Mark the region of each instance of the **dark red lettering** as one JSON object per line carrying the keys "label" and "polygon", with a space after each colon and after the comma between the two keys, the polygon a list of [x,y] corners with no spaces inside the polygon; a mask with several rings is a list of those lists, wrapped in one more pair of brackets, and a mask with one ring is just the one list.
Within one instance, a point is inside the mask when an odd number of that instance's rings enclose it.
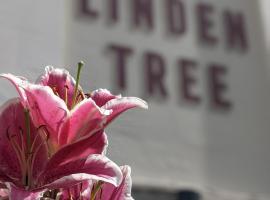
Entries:
{"label": "dark red lettering", "polygon": [[110,22],[117,22],[119,17],[119,9],[118,11],[119,5],[119,1],[117,0],[108,0],[109,2],[108,8],[109,10],[109,18]]}
{"label": "dark red lettering", "polygon": [[165,2],[167,11],[166,16],[167,14],[167,24],[169,33],[173,34],[174,35],[180,35],[186,32],[186,17],[185,8],[183,2],[180,0],[166,0]]}
{"label": "dark red lettering", "polygon": [[158,91],[161,97],[167,97],[168,94],[166,89],[165,86],[164,81],[166,73],[165,62],[162,56],[156,53],[148,52],[144,54],[144,59],[145,63],[144,65],[146,72],[146,82],[147,86],[146,87],[148,95],[153,95]]}
{"label": "dark red lettering", "polygon": [[138,27],[142,25],[143,22],[145,26],[146,27],[149,29],[153,29],[154,25],[153,10],[153,5],[152,0],[133,0],[133,23],[135,27]]}
{"label": "dark red lettering", "polygon": [[227,89],[227,86],[222,78],[227,72],[226,68],[224,66],[217,64],[211,64],[209,67],[209,77],[210,93],[210,97],[211,105],[215,108],[226,109],[230,109],[232,105],[230,101],[225,99],[224,98],[224,93]]}
{"label": "dark red lettering", "polygon": [[182,94],[182,98],[188,102],[193,103],[200,103],[201,99],[200,97],[192,92],[193,86],[196,85],[197,81],[196,78],[190,73],[193,71],[197,68],[197,64],[195,61],[187,59],[183,59],[179,60],[179,74],[181,78],[180,81],[180,86]]}
{"label": "dark red lettering", "polygon": [[214,10],[213,6],[209,4],[203,3],[199,3],[197,6],[197,11],[198,29],[199,39],[203,44],[214,45],[218,42],[217,37],[212,34],[213,32],[214,22],[212,21],[211,14],[213,14]]}
{"label": "dark red lettering", "polygon": [[115,63],[116,69],[116,78],[117,76],[116,83],[118,88],[123,90],[126,89],[127,85],[126,81],[127,73],[126,74],[127,59],[132,53],[133,52],[131,48],[129,47],[122,46],[118,45],[109,45],[109,49],[113,51],[115,53],[116,59],[116,65]]}
{"label": "dark red lettering", "polygon": [[92,18],[97,18],[98,16],[98,12],[91,7],[90,6],[90,0],[80,0],[80,6],[82,7],[80,7],[82,14],[83,14]]}
{"label": "dark red lettering", "polygon": [[237,48],[244,51],[248,49],[248,40],[247,36],[245,19],[242,13],[234,13],[228,10],[224,12],[224,22],[226,41],[227,45],[229,49]]}

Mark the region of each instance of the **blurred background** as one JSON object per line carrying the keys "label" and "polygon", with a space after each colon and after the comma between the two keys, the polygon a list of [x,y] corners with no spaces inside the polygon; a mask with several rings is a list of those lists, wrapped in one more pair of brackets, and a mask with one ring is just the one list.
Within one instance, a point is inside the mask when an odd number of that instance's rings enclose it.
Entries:
{"label": "blurred background", "polygon": [[[124,96],[137,96],[146,100],[149,104],[149,110],[132,110],[124,114],[107,129],[109,140],[108,156],[120,165],[128,164],[132,167],[133,189],[134,198],[140,200],[270,200],[270,90],[270,25],[269,0],[260,1],[248,0],[60,0],[11,0],[0,2],[0,65],[1,73],[8,72],[26,77],[33,81],[42,73],[46,65],[52,65],[56,67],[67,68],[75,77],[78,61],[83,60],[86,64],[83,70],[81,84],[85,90],[91,91],[100,88],[107,88],[116,94],[120,93]],[[5,80],[1,80],[0,97],[1,103],[16,95],[15,89]]]}

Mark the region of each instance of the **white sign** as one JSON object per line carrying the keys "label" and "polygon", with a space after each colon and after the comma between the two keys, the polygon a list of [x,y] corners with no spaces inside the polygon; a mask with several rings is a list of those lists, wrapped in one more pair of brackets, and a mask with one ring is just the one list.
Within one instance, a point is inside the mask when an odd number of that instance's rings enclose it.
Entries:
{"label": "white sign", "polygon": [[107,131],[111,140],[110,153],[120,164],[129,163],[132,167],[135,184],[161,185],[167,187],[188,185],[206,185],[218,187],[233,191],[257,193],[263,192],[267,193],[270,179],[268,171],[270,164],[268,157],[269,148],[269,96],[267,87],[266,64],[263,56],[264,48],[257,2],[250,0],[218,1],[151,0],[88,1],[80,0],[72,3],[68,28],[68,44],[67,63],[75,63],[82,58],[87,64],[83,77],[83,85],[87,88],[105,87],[128,96],[132,95],[144,98],[149,102],[149,111],[133,111],[126,114]]}

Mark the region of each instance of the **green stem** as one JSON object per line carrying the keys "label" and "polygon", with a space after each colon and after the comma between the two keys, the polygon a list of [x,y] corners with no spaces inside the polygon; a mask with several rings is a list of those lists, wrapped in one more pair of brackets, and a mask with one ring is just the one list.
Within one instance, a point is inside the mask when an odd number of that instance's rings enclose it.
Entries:
{"label": "green stem", "polygon": [[75,106],[76,96],[77,98],[77,93],[79,85],[81,70],[84,64],[83,60],[82,62],[81,60],[78,64],[77,74],[76,79],[76,85],[75,85],[73,97],[71,109]]}

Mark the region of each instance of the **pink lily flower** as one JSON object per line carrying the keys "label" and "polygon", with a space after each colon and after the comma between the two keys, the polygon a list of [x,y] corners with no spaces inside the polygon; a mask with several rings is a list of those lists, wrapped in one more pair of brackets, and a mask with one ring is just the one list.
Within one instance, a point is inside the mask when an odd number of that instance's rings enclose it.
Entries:
{"label": "pink lily flower", "polygon": [[[15,76],[11,74],[2,74],[1,76],[8,79],[15,85],[20,97],[20,101],[16,100],[11,101],[2,110],[0,117],[0,124],[7,122],[13,122],[16,118],[22,130],[15,129],[12,133],[17,137],[11,137],[5,138],[4,134],[10,128],[4,125],[0,134],[0,153],[8,155],[6,160],[0,155],[0,180],[6,183],[10,183],[15,188],[20,188],[12,191],[27,190],[30,196],[34,194],[30,193],[38,189],[46,188],[51,189],[68,187],[86,180],[97,180],[117,186],[121,183],[122,177],[122,173],[118,166],[103,155],[107,145],[107,139],[104,129],[108,124],[120,114],[128,109],[136,107],[147,108],[147,104],[141,99],[134,97],[124,97],[112,95],[108,90],[102,89],[97,90],[90,94],[84,94],[82,88],[78,85],[79,79],[77,75],[76,82],[65,69],[55,69],[52,67],[46,67],[45,72],[35,84],[29,82],[24,78]],[[31,126],[30,131],[27,131],[25,126],[22,122],[24,118],[21,116],[25,111],[29,113],[29,119]],[[18,110],[18,116],[10,114],[4,110]],[[25,133],[22,140],[20,134],[21,132],[31,132],[26,138]],[[26,144],[32,149],[29,152],[22,148]],[[27,143],[29,138],[35,139]],[[1,121],[2,116],[7,119]],[[35,146],[39,144],[38,148]]]}
{"label": "pink lily flower", "polygon": [[[81,142],[76,146],[84,146],[80,152],[84,157],[87,153],[87,145],[85,144],[91,136],[98,132],[102,132],[100,135],[105,138],[103,131],[106,126],[121,113],[131,108],[138,107],[147,108],[147,103],[139,98],[133,97],[124,97],[112,95],[108,90],[102,89],[97,90],[89,94],[84,94],[82,88],[78,85],[79,77],[76,82],[65,69],[56,69],[52,67],[46,67],[45,72],[37,81],[36,84],[29,83],[25,78],[19,77],[9,74],[2,74],[1,76],[11,81],[15,86],[21,98],[21,101],[25,108],[29,109],[33,122],[38,127],[45,124],[46,129],[50,134],[49,141],[48,141],[50,149],[53,153],[62,147],[68,144]],[[77,157],[79,152],[74,152]]]}
{"label": "pink lily flower", "polygon": [[[47,189],[51,189],[64,188],[81,182],[85,180],[99,180],[117,186],[122,182],[122,174],[120,169],[115,163],[111,161],[102,154],[101,147],[94,144],[91,148],[94,153],[90,153],[86,156],[77,158],[74,156],[69,157],[65,156],[64,163],[53,163],[53,168],[51,162],[55,161],[55,156],[61,157],[61,152],[50,155],[47,147],[48,135],[41,127],[36,128],[33,123],[30,117],[28,118],[24,108],[18,99],[12,99],[2,106],[0,110],[0,181],[6,185],[8,189],[8,195],[11,200],[23,199],[34,200],[39,196]],[[72,151],[73,145],[64,147]],[[93,142],[95,144],[95,138],[99,133],[92,136]],[[1,194],[7,191],[2,189]]]}
{"label": "pink lily flower", "polygon": [[81,200],[134,200],[131,195],[131,190],[132,184],[131,175],[130,177],[131,170],[129,166],[120,166],[121,170],[123,174],[123,178],[119,186],[117,187],[107,183],[103,183],[91,180],[90,181],[86,181],[80,184],[73,186],[72,188],[64,189],[62,191],[59,195],[60,200],[80,199]]}

